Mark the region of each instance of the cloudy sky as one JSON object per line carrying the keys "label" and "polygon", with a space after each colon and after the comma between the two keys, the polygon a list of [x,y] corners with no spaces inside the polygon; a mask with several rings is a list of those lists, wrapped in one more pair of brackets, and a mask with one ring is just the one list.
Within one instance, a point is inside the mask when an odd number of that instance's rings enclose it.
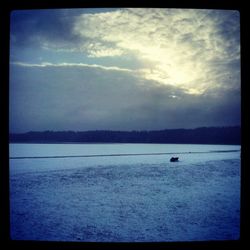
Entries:
{"label": "cloudy sky", "polygon": [[138,9],[77,9],[13,11],[11,16],[10,53],[10,132],[21,132],[45,130],[143,130],[154,130],[174,128],[194,128],[202,126],[223,126],[240,125],[240,35],[239,12],[230,10]]}

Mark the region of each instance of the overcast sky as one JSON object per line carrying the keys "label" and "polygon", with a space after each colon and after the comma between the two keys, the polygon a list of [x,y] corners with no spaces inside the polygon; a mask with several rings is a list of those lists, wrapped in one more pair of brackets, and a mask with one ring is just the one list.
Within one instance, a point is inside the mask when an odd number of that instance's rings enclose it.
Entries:
{"label": "overcast sky", "polygon": [[10,51],[10,132],[21,132],[47,130],[154,130],[176,128],[194,128],[204,126],[223,126],[240,125],[240,35],[239,12],[230,10],[138,9],[123,9],[90,9],[14,11],[11,16]]}

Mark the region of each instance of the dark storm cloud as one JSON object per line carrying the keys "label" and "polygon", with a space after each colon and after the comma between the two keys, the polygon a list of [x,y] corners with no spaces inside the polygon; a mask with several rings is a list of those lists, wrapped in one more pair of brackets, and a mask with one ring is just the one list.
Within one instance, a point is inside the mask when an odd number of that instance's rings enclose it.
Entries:
{"label": "dark storm cloud", "polygon": [[79,10],[71,10],[70,12],[66,10],[25,10],[21,11],[13,11],[11,15],[11,36],[12,46],[25,47],[40,47],[47,43],[49,43],[60,46],[65,46],[65,44],[69,44],[72,46],[73,43],[79,42],[79,37],[72,32],[72,25],[74,21],[76,15],[79,14]]}
{"label": "dark storm cloud", "polygon": [[234,125],[240,123],[239,106],[241,93],[229,90],[217,96],[209,95],[190,96],[176,87],[160,85],[153,81],[141,80],[129,72],[116,70],[109,70],[96,67],[76,66],[29,66],[11,65],[10,100],[10,131],[15,132],[20,132],[32,130],[80,130],[103,129],[128,130],[156,129],[205,126],[203,125]]}

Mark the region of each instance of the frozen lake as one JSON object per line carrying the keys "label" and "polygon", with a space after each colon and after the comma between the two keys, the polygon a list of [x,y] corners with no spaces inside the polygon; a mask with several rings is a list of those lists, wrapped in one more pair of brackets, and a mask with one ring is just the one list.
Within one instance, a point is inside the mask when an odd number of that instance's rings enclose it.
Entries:
{"label": "frozen lake", "polygon": [[[33,240],[107,242],[137,242],[211,240],[239,239],[240,201],[240,145],[198,145],[176,144],[10,144],[10,180],[11,210],[11,235],[13,239]],[[180,162],[170,163],[169,159],[173,156],[179,157]]]}

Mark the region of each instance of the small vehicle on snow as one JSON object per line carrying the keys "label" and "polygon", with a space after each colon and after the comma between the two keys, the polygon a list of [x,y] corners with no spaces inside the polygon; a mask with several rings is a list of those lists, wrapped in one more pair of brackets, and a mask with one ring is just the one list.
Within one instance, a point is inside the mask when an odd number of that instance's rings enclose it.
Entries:
{"label": "small vehicle on snow", "polygon": [[170,162],[178,162],[179,161],[179,157],[171,157]]}

